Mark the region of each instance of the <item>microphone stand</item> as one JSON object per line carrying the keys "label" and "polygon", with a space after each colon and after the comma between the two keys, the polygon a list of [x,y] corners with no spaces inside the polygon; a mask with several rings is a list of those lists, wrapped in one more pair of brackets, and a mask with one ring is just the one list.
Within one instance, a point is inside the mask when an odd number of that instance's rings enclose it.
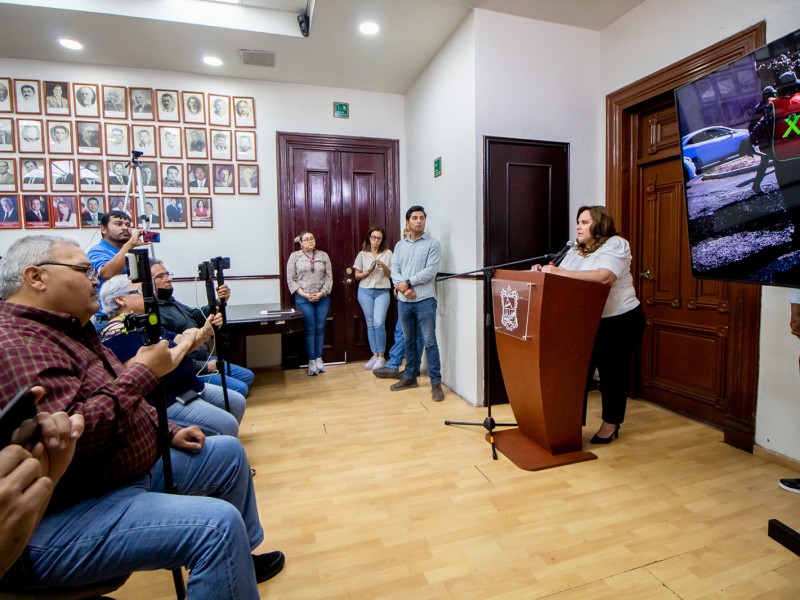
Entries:
{"label": "microphone stand", "polygon": [[[138,328],[144,329],[144,346],[155,345],[161,338],[161,324],[158,303],[152,278],[147,248],[135,248],[125,257],[131,282],[141,282],[144,305],[144,314],[138,315],[131,314],[126,316],[124,322],[125,329],[131,331]],[[169,494],[178,494],[178,489],[174,482],[171,459],[171,434],[169,430],[166,403],[166,392],[162,381],[158,386],[160,399],[156,402],[157,420],[157,438],[163,466],[165,492]],[[178,600],[186,600],[186,591],[182,571],[179,566],[172,571],[174,585]]]}
{"label": "microphone stand", "polygon": [[[452,274],[437,278],[436,281],[442,281],[462,276],[482,274],[484,278],[485,290],[491,290],[491,279],[493,271],[497,269],[527,263],[533,263],[552,260],[558,254],[546,254],[541,256],[485,267],[462,273]],[[487,416],[482,423],[444,420],[444,425],[451,425],[483,426],[488,432],[492,453],[492,459],[498,460],[493,432],[495,427],[512,427],[518,425],[514,423],[496,423],[492,415],[492,407],[491,396],[490,393],[487,397]],[[494,333],[494,325],[491,302],[485,302],[485,335],[489,336]]]}

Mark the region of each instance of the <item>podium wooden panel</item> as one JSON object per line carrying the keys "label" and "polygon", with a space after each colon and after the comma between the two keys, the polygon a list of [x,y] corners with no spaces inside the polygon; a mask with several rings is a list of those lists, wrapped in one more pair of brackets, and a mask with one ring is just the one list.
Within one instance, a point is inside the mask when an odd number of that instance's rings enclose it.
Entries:
{"label": "podium wooden panel", "polygon": [[[609,288],[605,285],[556,275],[530,271],[497,270],[494,274],[493,307],[498,355],[508,397],[519,428],[494,432],[496,447],[516,465],[524,470],[539,470],[598,458],[594,453],[582,451],[583,399],[592,346]],[[498,288],[517,287],[521,284],[530,288],[529,302],[520,304],[523,314],[516,315],[520,328],[524,325],[527,331],[509,331],[502,321],[504,307]],[[506,315],[515,307],[513,301],[506,300]]]}

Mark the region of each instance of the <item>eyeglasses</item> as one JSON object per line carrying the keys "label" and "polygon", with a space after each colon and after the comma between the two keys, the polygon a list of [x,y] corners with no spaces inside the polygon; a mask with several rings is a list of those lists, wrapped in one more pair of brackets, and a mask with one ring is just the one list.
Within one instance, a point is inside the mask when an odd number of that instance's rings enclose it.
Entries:
{"label": "eyeglasses", "polygon": [[127,290],[126,292],[119,295],[120,296],[138,295],[142,294],[141,290],[139,289],[130,289],[132,290]]}
{"label": "eyeglasses", "polygon": [[162,279],[169,278],[169,279],[173,278],[174,274],[175,273],[169,272],[165,272],[154,276],[153,279]]}
{"label": "eyeglasses", "polygon": [[35,264],[36,267],[52,265],[53,266],[64,266],[83,273],[90,281],[98,279],[97,271],[90,265],[72,264],[50,261]]}
{"label": "eyeglasses", "polygon": [[306,242],[310,241],[314,241],[316,239],[312,236],[308,236],[310,237],[305,237],[301,239],[301,241]]}
{"label": "eyeglasses", "polygon": [[383,239],[383,237],[370,236],[370,239],[376,241],[382,241]]}

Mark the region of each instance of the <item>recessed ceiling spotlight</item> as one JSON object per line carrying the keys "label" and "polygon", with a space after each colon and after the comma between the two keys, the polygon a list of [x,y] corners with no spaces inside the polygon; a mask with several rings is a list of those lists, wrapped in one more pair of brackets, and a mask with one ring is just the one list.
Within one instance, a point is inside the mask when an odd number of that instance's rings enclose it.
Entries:
{"label": "recessed ceiling spotlight", "polygon": [[203,62],[210,66],[221,66],[223,63],[221,59],[215,56],[208,55],[203,57]]}
{"label": "recessed ceiling spotlight", "polygon": [[58,41],[61,46],[68,49],[73,50],[79,50],[83,49],[83,45],[78,41],[67,38],[59,38]]}
{"label": "recessed ceiling spotlight", "polygon": [[362,22],[359,27],[360,32],[366,35],[374,35],[378,33],[380,29],[379,24],[372,22]]}

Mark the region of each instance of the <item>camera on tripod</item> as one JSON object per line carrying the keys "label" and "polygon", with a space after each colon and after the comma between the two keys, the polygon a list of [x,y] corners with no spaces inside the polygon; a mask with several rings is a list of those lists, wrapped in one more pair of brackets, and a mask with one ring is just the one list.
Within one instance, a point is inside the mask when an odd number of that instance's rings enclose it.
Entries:
{"label": "camera on tripod", "polygon": [[202,281],[212,281],[216,278],[218,273],[226,269],[230,269],[230,257],[215,257],[198,265],[198,279]]}
{"label": "camera on tripod", "polygon": [[129,314],[125,315],[123,322],[125,330],[132,331],[140,329],[144,331],[146,338],[142,345],[152,345],[158,342],[161,336],[161,328],[157,297],[155,291],[147,248],[135,248],[125,255],[126,265],[129,278],[133,283],[141,283],[141,290],[144,302],[144,314]]}

